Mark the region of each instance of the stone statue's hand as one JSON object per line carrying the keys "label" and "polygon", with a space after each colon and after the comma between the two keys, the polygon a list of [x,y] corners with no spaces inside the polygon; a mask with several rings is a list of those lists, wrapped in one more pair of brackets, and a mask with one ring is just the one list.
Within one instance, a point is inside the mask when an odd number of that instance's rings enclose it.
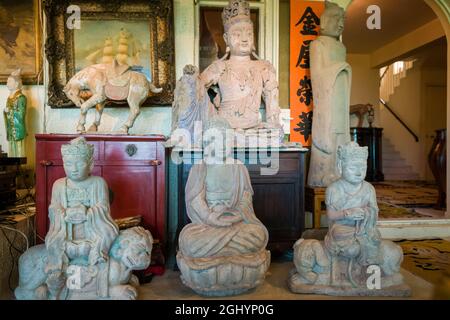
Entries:
{"label": "stone statue's hand", "polygon": [[345,210],[345,217],[355,220],[363,220],[365,217],[365,210],[361,208],[351,208],[353,209],[349,209]]}
{"label": "stone statue's hand", "polygon": [[206,221],[206,225],[207,224],[214,227],[226,227],[231,226],[232,223],[230,222],[224,221],[221,219],[222,213],[223,212],[218,212],[212,211],[208,216]]}
{"label": "stone statue's hand", "polygon": [[[220,219],[222,221],[228,222],[232,224],[237,223],[243,220],[241,216],[239,215],[234,214],[236,213],[232,213],[228,215],[225,215],[227,214],[221,216]],[[227,213],[229,212],[224,212]]]}

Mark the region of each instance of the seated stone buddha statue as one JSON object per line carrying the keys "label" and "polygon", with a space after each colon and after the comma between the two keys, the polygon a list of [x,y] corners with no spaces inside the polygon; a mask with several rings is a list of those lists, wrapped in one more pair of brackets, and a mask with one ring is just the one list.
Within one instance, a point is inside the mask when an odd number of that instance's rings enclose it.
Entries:
{"label": "seated stone buddha statue", "polygon": [[[193,128],[194,121],[204,121],[203,115],[208,113],[210,117],[217,115],[227,120],[232,128],[245,132],[249,130],[267,136],[270,130],[270,136],[279,141],[285,136],[279,118],[280,110],[278,100],[278,86],[275,67],[268,61],[258,59],[254,43],[254,27],[250,15],[249,3],[244,0],[230,0],[229,4],[223,9],[222,18],[225,32],[223,36],[227,47],[225,55],[211,64],[200,74],[192,72],[185,74],[177,85],[174,101],[174,119],[180,119],[179,124],[174,124],[172,130],[179,128]],[[212,89],[216,94],[214,98],[206,100],[208,89]],[[260,111],[262,103],[265,107],[265,119],[261,116]],[[192,92],[179,89],[183,86],[190,87]]]}
{"label": "seated stone buddha statue", "polygon": [[[241,293],[254,287],[261,283],[270,262],[270,253],[265,248],[268,241],[268,231],[257,218],[253,210],[252,199],[253,191],[248,172],[245,166],[232,158],[231,147],[225,143],[218,144],[223,148],[211,148],[211,144],[220,140],[219,136],[225,137],[225,130],[230,128],[226,120],[219,118],[213,118],[208,124],[204,146],[205,156],[203,163],[193,165],[189,175],[186,187],[186,201],[187,213],[192,223],[184,227],[179,238],[179,251],[177,255],[177,261],[182,274],[182,279],[184,283],[198,293],[204,295],[223,296]],[[218,135],[208,136],[213,129]],[[207,154],[207,150],[212,150],[211,154]]]}

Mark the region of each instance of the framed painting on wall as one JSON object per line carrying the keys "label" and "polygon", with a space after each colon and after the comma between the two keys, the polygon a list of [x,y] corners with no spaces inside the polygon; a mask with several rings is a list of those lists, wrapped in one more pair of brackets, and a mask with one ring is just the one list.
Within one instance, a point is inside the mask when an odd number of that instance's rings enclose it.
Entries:
{"label": "framed painting on wall", "polygon": [[[46,9],[48,35],[46,45],[46,55],[50,65],[48,97],[49,105],[53,107],[74,107],[72,103],[64,94],[63,87],[74,74],[87,66],[100,63],[112,63],[115,58],[120,64],[127,64],[135,71],[142,72],[154,85],[163,89],[161,93],[150,95],[143,105],[171,105],[173,98],[173,92],[175,83],[173,31],[173,9],[172,0],[132,0],[128,1],[102,0],[73,0],[70,4],[54,0],[46,0]],[[79,25],[69,28],[67,22],[72,16],[74,9],[79,11]],[[123,106],[122,103],[115,106]]]}
{"label": "framed painting on wall", "polygon": [[23,83],[28,84],[34,84],[41,80],[40,74],[42,63],[41,52],[40,9],[39,0],[25,0],[21,1],[13,0],[1,0],[0,6],[0,84],[5,84],[10,73],[16,69],[21,68],[22,78]]}

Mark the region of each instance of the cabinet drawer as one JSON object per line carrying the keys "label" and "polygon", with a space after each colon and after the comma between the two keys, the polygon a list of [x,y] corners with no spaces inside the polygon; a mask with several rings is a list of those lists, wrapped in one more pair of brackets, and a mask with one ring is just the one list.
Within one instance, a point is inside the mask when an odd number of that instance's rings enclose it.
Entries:
{"label": "cabinet drawer", "polygon": [[105,161],[122,161],[145,160],[151,160],[156,159],[156,142],[116,142],[107,141],[105,144]]}
{"label": "cabinet drawer", "polygon": [[[50,160],[60,160],[62,159],[61,148],[62,145],[70,143],[70,139],[66,141],[49,141],[45,142],[45,158],[43,159]],[[91,141],[87,140],[88,144],[90,144],[94,145],[94,161],[100,160],[99,159],[99,142],[97,141]]]}

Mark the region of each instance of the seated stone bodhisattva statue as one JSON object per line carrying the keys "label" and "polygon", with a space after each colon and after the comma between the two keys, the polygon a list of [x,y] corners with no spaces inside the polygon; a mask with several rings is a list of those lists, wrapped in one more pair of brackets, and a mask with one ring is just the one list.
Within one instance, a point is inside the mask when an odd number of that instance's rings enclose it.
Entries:
{"label": "seated stone bodhisattva statue", "polygon": [[291,272],[288,283],[291,291],[298,293],[310,293],[336,295],[368,295],[391,296],[405,296],[410,295],[410,289],[403,282],[403,278],[400,272],[400,266],[403,259],[402,248],[391,241],[382,240],[380,233],[376,226],[378,218],[378,209],[375,190],[373,186],[364,180],[366,174],[368,151],[367,147],[360,147],[355,141],[339,146],[337,151],[338,167],[341,175],[340,179],[332,183],[326,190],[326,203],[329,229],[324,241],[312,239],[299,239],[294,246],[294,261],[295,267]]}
{"label": "seated stone bodhisattva statue", "polygon": [[[175,122],[172,127],[173,131],[177,129],[186,129],[193,135],[195,121],[205,122],[207,117],[213,117],[217,115],[227,120],[232,128],[238,130],[244,135],[250,130],[252,134],[261,135],[270,140],[279,141],[283,139],[284,133],[279,119],[280,111],[278,97],[279,89],[274,66],[268,61],[260,60],[256,53],[254,41],[254,27],[250,15],[249,3],[244,0],[230,0],[228,5],[224,9],[222,15],[224,30],[224,39],[227,47],[225,56],[215,61],[199,75],[198,69],[192,66],[185,67],[183,76],[177,84],[177,89],[175,93],[173,118]],[[211,88],[217,95],[211,100],[206,92]],[[260,108],[263,103],[265,107],[265,122],[261,117]]]}
{"label": "seated stone bodhisattva statue", "polygon": [[[179,238],[179,251],[177,255],[177,262],[180,269],[183,283],[201,295],[212,296],[222,296],[238,294],[253,288],[262,283],[270,263],[270,252],[265,249],[268,241],[268,233],[266,228],[256,217],[253,208],[252,199],[253,191],[247,169],[243,164],[233,159],[230,145],[222,144],[223,149],[215,148],[209,149],[212,142],[218,140],[205,138],[204,150],[213,150],[214,156],[205,154],[203,162],[192,166],[186,186],[186,201],[187,213],[192,222],[183,228]],[[231,128],[225,119],[215,118],[208,123],[209,129],[217,130],[221,137],[225,137],[225,130]]]}
{"label": "seated stone bodhisattva statue", "polygon": [[19,287],[14,291],[17,299],[136,299],[139,282],[131,273],[132,270],[142,270],[149,266],[153,240],[150,232],[140,227],[128,229],[119,234],[119,230],[110,213],[108,186],[103,178],[92,175],[94,146],[86,143],[85,137],[79,137],[62,146],[61,150],[66,177],[58,179],[53,185],[51,203],[49,207],[49,218],[50,224],[44,245],[35,246],[26,251],[19,260]]}

